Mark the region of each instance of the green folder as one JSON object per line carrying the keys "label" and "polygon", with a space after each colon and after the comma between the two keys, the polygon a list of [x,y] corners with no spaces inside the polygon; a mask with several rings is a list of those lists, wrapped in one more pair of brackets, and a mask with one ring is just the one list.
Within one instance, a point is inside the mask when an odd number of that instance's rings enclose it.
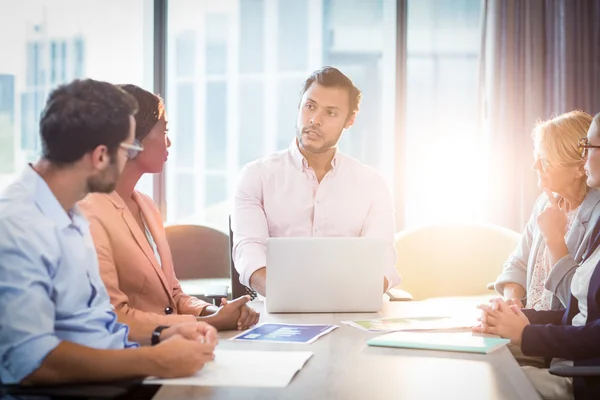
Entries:
{"label": "green folder", "polygon": [[501,338],[480,336],[469,332],[462,333],[441,333],[419,332],[395,332],[373,338],[367,341],[368,346],[392,347],[448,351],[460,352],[479,353],[486,354],[510,343],[510,340]]}

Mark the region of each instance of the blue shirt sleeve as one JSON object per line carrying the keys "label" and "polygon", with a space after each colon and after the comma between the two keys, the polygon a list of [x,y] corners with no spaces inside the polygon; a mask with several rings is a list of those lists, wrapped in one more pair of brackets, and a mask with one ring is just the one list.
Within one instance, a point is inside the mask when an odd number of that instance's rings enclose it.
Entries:
{"label": "blue shirt sleeve", "polygon": [[24,218],[18,221],[14,219],[0,221],[0,316],[0,378],[3,383],[18,383],[39,368],[45,357],[61,343],[54,331],[55,309],[52,297],[52,273],[59,259],[52,260],[53,256],[46,253],[42,249],[55,248],[47,243],[53,240],[52,232],[44,232]]}

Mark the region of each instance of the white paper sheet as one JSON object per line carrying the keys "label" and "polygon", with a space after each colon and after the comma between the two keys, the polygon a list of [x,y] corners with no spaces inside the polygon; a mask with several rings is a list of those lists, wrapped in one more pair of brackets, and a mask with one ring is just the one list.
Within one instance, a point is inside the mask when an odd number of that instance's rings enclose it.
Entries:
{"label": "white paper sheet", "polygon": [[341,321],[345,324],[365,331],[374,332],[414,331],[424,331],[443,330],[468,328],[477,324],[476,318],[431,316],[432,317],[387,318],[370,319],[351,321]]}
{"label": "white paper sheet", "polygon": [[301,370],[313,353],[309,351],[249,351],[215,350],[215,360],[207,364],[193,376],[185,378],[165,379],[149,378],[145,380],[145,384],[204,386],[234,386],[257,387],[284,387],[288,385],[297,372]]}

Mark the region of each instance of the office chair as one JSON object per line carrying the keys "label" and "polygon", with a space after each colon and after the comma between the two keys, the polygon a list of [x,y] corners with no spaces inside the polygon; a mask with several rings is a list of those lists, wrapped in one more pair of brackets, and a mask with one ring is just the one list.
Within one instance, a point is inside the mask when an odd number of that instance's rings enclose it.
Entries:
{"label": "office chair", "polygon": [[229,243],[227,234],[218,230],[209,227],[197,225],[172,225],[165,228],[167,240],[171,251],[176,275],[179,280],[192,279],[229,278]]}
{"label": "office chair", "polygon": [[[229,265],[230,261],[228,236],[223,232],[206,226],[194,225],[174,225],[165,227],[166,236],[172,256],[176,276],[180,280],[230,278]],[[220,304],[220,299],[227,296],[227,292],[211,293],[186,293],[218,305]]]}
{"label": "office chair", "polygon": [[410,293],[416,301],[436,297],[469,296],[490,295],[487,284],[495,280],[501,271],[503,264],[517,245],[521,235],[509,229],[489,224],[464,225],[451,224],[423,227],[396,233],[395,243],[398,256],[396,267],[402,279],[400,288]]}
{"label": "office chair", "polygon": [[573,382],[574,396],[575,400],[585,400],[600,399],[600,365],[582,366],[568,366],[560,365],[558,366],[554,366],[549,369],[549,372],[554,375],[573,378]]}

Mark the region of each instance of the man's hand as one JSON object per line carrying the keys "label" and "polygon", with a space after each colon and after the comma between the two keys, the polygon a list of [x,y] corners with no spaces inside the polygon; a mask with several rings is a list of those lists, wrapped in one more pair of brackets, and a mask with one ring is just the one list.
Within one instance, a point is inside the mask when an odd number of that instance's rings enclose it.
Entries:
{"label": "man's hand", "polygon": [[[237,322],[237,330],[245,330],[258,323],[261,314],[257,312],[251,308],[246,304],[245,304],[240,307],[240,316]],[[221,301],[221,306],[224,307],[229,304],[230,304],[227,299],[223,298]]]}
{"label": "man's hand", "polygon": [[175,335],[180,335],[185,338],[191,340],[196,340],[205,343],[217,345],[218,341],[217,330],[212,326],[204,322],[194,322],[190,323],[183,323],[174,325],[162,331],[161,336],[161,340],[165,340]]}
{"label": "man's hand", "polygon": [[513,344],[520,345],[522,338],[522,334],[525,327],[530,324],[528,319],[516,305],[508,306],[504,300],[500,299],[495,299],[490,301],[491,305],[481,305],[477,307],[482,310],[481,324],[477,327],[473,327],[474,331],[478,332],[494,334],[510,339]]}
{"label": "man's hand", "polygon": [[154,363],[152,370],[155,376],[163,378],[171,378],[191,376],[203,367],[207,363],[214,359],[214,354],[215,344],[205,343],[201,343],[200,341],[187,339],[180,335],[174,334],[157,345],[147,349],[153,352],[152,359]]}

